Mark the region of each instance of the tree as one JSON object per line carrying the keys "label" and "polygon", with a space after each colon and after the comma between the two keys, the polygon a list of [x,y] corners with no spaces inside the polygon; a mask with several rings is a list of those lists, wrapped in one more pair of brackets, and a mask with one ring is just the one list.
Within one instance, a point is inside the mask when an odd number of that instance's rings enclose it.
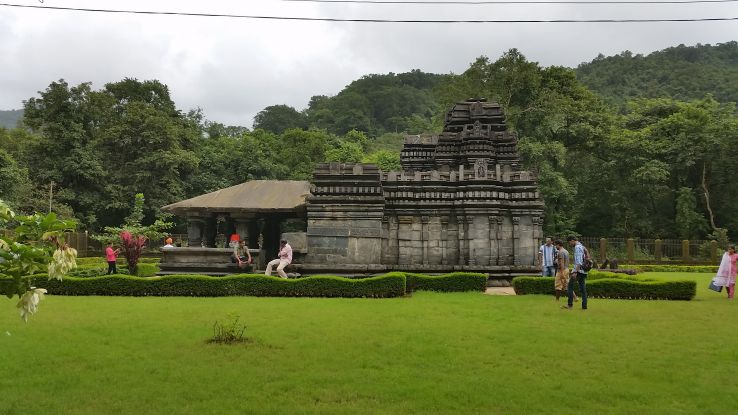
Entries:
{"label": "tree", "polygon": [[24,102],[24,123],[38,134],[39,139],[31,143],[27,153],[26,165],[33,166],[29,171],[30,178],[35,183],[48,186],[52,181],[58,185],[57,200],[72,207],[78,219],[83,223],[91,225],[97,224],[97,215],[101,210],[105,197],[103,191],[105,176],[104,162],[99,152],[95,150],[96,140],[103,120],[107,118],[109,105],[103,104],[105,97],[92,91],[89,83],[84,83],[72,88],[63,80],[51,83],[45,91],[39,92],[40,96]]}
{"label": "tree", "polygon": [[65,274],[76,266],[76,250],[67,246],[64,240],[64,233],[73,231],[76,226],[75,221],[58,219],[54,213],[18,216],[0,199],[0,230],[5,231],[0,241],[0,289],[9,299],[17,295],[20,299],[17,304],[21,317],[25,321],[37,311],[38,304],[47,290],[32,287],[26,277],[46,270],[50,279],[62,279]]}
{"label": "tree", "polygon": [[680,238],[685,239],[690,239],[702,237],[707,227],[704,215],[700,214],[697,210],[696,198],[692,189],[687,187],[682,187],[677,191],[676,202],[676,219],[675,217],[676,227]]}
{"label": "tree", "polygon": [[309,180],[312,176],[316,163],[325,161],[325,153],[328,148],[329,135],[324,131],[312,130],[307,131],[296,129],[291,129],[284,132],[279,139],[278,159],[281,164],[289,168],[288,178],[295,180]]}
{"label": "tree", "polygon": [[348,141],[342,141],[339,146],[340,147],[328,149],[325,153],[325,161],[332,162],[357,163],[361,161],[364,154],[360,144]]}
{"label": "tree", "polygon": [[290,106],[284,105],[273,105],[265,108],[254,117],[253,129],[262,129],[277,134],[282,134],[285,130],[297,128],[303,129],[307,127],[307,120],[304,114]]}
{"label": "tree", "polygon": [[400,153],[396,151],[388,150],[380,150],[367,155],[360,161],[363,163],[368,163],[377,165],[382,171],[394,171],[401,170]]}

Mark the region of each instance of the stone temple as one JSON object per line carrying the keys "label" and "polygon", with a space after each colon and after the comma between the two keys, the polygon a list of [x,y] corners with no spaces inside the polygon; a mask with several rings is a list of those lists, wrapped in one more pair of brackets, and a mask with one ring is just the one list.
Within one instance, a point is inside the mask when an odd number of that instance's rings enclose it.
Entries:
{"label": "stone temple", "polygon": [[[372,164],[325,163],[316,167],[309,189],[290,211],[292,217],[301,217],[307,221],[305,232],[291,233],[287,239],[296,241],[300,267],[302,273],[330,272],[347,274],[372,273],[397,270],[437,273],[453,271],[477,271],[499,276],[530,272],[533,268],[542,231],[544,203],[538,190],[535,175],[521,169],[516,135],[507,130],[504,112],[500,105],[482,100],[469,100],[455,104],[446,114],[443,132],[437,135],[406,136],[401,154],[402,171],[382,171]],[[191,223],[201,223],[203,216],[223,214],[215,209],[198,209],[190,203],[185,211],[172,204],[164,209],[189,216],[196,212],[199,219]],[[278,216],[264,217],[267,209],[225,213],[258,222],[279,221]],[[255,227],[246,226],[242,229],[279,229],[277,225]],[[256,235],[242,235],[254,241]],[[274,181],[274,188],[278,190],[280,182]],[[266,239],[279,240],[276,236]]]}

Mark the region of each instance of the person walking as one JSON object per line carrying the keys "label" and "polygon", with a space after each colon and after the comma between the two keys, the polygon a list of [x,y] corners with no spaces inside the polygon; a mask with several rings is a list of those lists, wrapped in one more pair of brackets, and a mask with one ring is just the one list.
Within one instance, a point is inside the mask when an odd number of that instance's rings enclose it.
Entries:
{"label": "person walking", "polygon": [[554,277],[556,274],[556,267],[554,263],[554,253],[556,249],[553,244],[551,237],[547,237],[545,243],[539,247],[538,260],[539,264],[541,267],[541,275],[545,277],[547,276]]}
{"label": "person walking", "polygon": [[586,281],[588,269],[585,269],[585,260],[589,260],[589,256],[586,249],[578,240],[576,236],[570,236],[566,239],[574,249],[574,267],[567,285],[568,297],[567,305],[561,307],[563,308],[572,309],[575,295],[574,290],[574,285],[575,281],[578,283],[580,291],[582,308],[585,311],[588,307],[586,285]]}
{"label": "person walking", "polygon": [[729,271],[727,274],[726,288],[727,294],[729,299],[733,299],[734,295],[736,280],[737,269],[738,253],[736,253],[736,245],[730,245],[726,254],[728,256],[729,264]]}
{"label": "person walking", "polygon": [[554,243],[557,250],[557,271],[555,279],[555,296],[556,300],[558,302],[564,291],[568,289],[570,259],[568,251],[564,248],[562,240],[558,240]]}
{"label": "person walking", "polygon": [[113,245],[112,242],[108,242],[106,250],[105,249],[106,260],[108,264],[108,268],[107,275],[117,274],[117,268],[116,264],[117,256],[120,252],[120,249],[113,249]]}
{"label": "person walking", "polygon": [[265,275],[270,276],[272,271],[273,266],[277,265],[277,272],[280,277],[284,278],[288,278],[285,272],[284,273],[284,268],[291,263],[292,259],[292,249],[285,239],[280,240],[280,250],[278,256],[278,258],[271,261],[266,265]]}

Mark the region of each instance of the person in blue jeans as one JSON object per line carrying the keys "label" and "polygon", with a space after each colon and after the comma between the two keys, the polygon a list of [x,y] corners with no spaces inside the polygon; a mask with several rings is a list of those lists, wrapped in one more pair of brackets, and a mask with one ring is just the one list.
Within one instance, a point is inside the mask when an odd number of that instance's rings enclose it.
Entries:
{"label": "person in blue jeans", "polygon": [[569,236],[567,239],[569,243],[574,249],[574,266],[567,287],[568,298],[567,305],[562,307],[569,309],[572,309],[574,300],[574,287],[575,281],[579,286],[581,299],[582,309],[587,310],[587,299],[586,284],[587,272],[583,268],[584,261],[587,254],[586,249],[578,240],[575,236]]}
{"label": "person in blue jeans", "polygon": [[538,256],[538,262],[541,267],[541,275],[544,277],[554,277],[556,274],[556,267],[555,262],[556,248],[554,245],[551,237],[547,237],[545,242],[546,243],[540,246]]}

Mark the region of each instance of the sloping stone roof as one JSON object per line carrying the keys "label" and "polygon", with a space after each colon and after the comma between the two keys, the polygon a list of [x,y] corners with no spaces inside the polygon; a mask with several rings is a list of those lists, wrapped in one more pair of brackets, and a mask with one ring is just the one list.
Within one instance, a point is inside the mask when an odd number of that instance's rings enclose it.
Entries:
{"label": "sloping stone roof", "polygon": [[292,212],[304,210],[306,197],[310,194],[310,183],[306,181],[254,180],[165,206],[161,209],[167,212],[177,214],[200,211],[219,212]]}

